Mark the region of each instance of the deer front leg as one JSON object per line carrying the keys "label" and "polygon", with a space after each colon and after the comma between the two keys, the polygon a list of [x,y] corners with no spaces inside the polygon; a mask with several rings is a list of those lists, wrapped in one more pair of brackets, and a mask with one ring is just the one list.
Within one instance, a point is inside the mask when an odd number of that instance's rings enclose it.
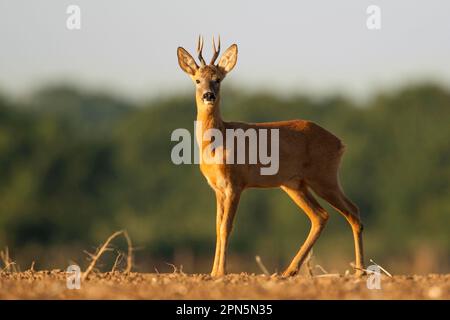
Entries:
{"label": "deer front leg", "polygon": [[215,254],[213,266],[211,273],[211,275],[216,276],[220,258],[220,229],[223,213],[223,196],[221,192],[217,191],[216,192],[216,245]]}
{"label": "deer front leg", "polygon": [[218,261],[217,266],[215,265],[213,269],[212,276],[223,276],[226,272],[226,253],[228,244],[228,240],[233,226],[233,222],[240,198],[241,191],[232,190],[226,190],[223,194],[223,214],[220,223],[218,237],[217,237],[219,249],[218,250]]}

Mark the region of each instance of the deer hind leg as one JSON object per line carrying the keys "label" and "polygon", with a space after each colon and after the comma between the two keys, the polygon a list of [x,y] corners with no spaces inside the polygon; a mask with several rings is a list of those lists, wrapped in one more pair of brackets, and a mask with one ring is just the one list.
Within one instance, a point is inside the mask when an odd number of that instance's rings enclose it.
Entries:
{"label": "deer hind leg", "polygon": [[349,199],[345,195],[342,190],[337,180],[331,184],[317,184],[311,183],[312,188],[319,196],[325,200],[344,216],[350,225],[352,229],[354,240],[356,264],[356,275],[359,276],[364,274],[363,242],[362,237],[363,225],[361,221],[358,207]]}
{"label": "deer hind leg", "polygon": [[283,276],[291,276],[297,274],[307,255],[320,235],[329,217],[327,212],[320,205],[309,191],[305,185],[301,185],[295,188],[284,186],[281,187],[307,215],[311,222],[311,226],[310,231],[305,241],[286,270],[283,272]]}

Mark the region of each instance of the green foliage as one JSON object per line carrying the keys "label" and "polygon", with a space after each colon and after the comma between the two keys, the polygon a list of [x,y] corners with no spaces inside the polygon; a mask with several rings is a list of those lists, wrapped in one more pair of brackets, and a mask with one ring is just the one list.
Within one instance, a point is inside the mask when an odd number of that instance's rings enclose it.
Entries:
{"label": "green foliage", "polygon": [[[177,143],[169,141],[173,129],[185,127],[192,133],[196,111],[193,96],[180,96],[136,106],[105,94],[87,94],[68,87],[42,89],[25,104],[12,103],[0,97],[0,244],[18,249],[31,244],[45,246],[78,245],[89,248],[117,229],[127,229],[132,239],[150,254],[169,259],[177,248],[191,248],[197,256],[211,255],[215,237],[215,203],[213,193],[195,165],[174,166],[170,158],[171,148]],[[450,92],[438,86],[425,84],[404,89],[388,95],[380,95],[361,106],[342,97],[332,97],[317,101],[307,97],[295,96],[285,99],[266,93],[248,95],[237,92],[225,96],[222,107],[224,119],[256,122],[300,118],[313,120],[341,137],[347,146],[341,172],[341,179],[347,194],[360,207],[369,239],[377,239],[367,247],[374,253],[385,256],[412,250],[417,243],[425,242],[445,252],[450,250],[449,232],[450,216]],[[262,252],[282,260],[290,258],[306,235],[309,225],[306,218],[281,191],[265,190],[252,190],[244,193],[231,246],[236,253],[252,255]],[[334,216],[322,245],[331,245],[350,232],[345,223],[335,223]]]}

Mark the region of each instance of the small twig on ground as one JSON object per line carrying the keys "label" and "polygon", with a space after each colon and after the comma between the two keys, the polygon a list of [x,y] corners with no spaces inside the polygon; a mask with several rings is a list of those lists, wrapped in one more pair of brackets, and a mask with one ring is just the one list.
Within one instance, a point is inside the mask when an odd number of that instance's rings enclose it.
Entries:
{"label": "small twig on ground", "polygon": [[323,274],[328,274],[328,273],[321,265],[317,264],[315,267],[321,270]]}
{"label": "small twig on ground", "polygon": [[179,272],[180,274],[185,275],[184,271],[183,270],[183,265],[180,265]]}
{"label": "small twig on ground", "polygon": [[121,252],[119,252],[115,260],[113,267],[112,266],[111,272],[115,272],[117,265],[121,262],[123,257],[123,253]]}
{"label": "small twig on ground", "polygon": [[35,262],[36,261],[32,261],[31,265],[28,271],[32,272],[36,271],[34,270]]}
{"label": "small twig on ground", "polygon": [[89,259],[93,260],[95,258],[95,254],[93,254],[87,251],[88,250],[83,250],[83,254],[84,253],[89,256]]}
{"label": "small twig on ground", "polygon": [[314,278],[319,278],[334,277],[341,277],[341,275],[337,273],[329,274],[328,272],[327,274],[323,274],[314,276]]}
{"label": "small twig on ground", "polygon": [[85,280],[87,277],[92,271],[101,255],[106,251],[111,250],[108,246],[111,241],[118,236],[122,234],[123,234],[127,241],[128,247],[128,251],[129,255],[127,259],[127,267],[125,271],[126,272],[130,272],[132,267],[132,259],[131,255],[132,251],[131,241],[126,231],[122,230],[116,232],[110,236],[102,246],[97,251],[95,255],[88,253],[88,254],[92,259],[92,260],[90,264],[84,273],[83,272],[82,280]]}
{"label": "small twig on ground", "polygon": [[11,266],[14,266],[15,264],[15,262],[11,262],[7,264],[6,265],[3,269],[2,269],[0,273],[2,273],[6,271],[9,271]]}
{"label": "small twig on ground", "polygon": [[165,263],[173,268],[173,272],[171,273],[177,273],[178,271],[177,267],[173,264],[166,262]]}
{"label": "small twig on ground", "polygon": [[16,263],[11,260],[8,247],[5,247],[5,249],[0,251],[0,258],[2,261],[4,265],[4,267],[2,270],[2,272],[6,271],[11,272],[9,271],[16,272],[17,272]]}
{"label": "small twig on ground", "polygon": [[350,265],[354,270],[358,270],[366,272],[367,274],[371,274],[375,272],[372,271],[367,269],[356,267],[356,265],[352,262],[351,261]]}
{"label": "small twig on ground", "polygon": [[[350,263],[350,265],[353,269],[363,271],[367,273],[368,274],[372,274],[375,272],[372,270],[356,267],[354,264],[355,263]],[[369,260],[381,269],[387,276],[392,277],[392,275],[386,270],[382,267],[376,263],[371,259]]]}
{"label": "small twig on ground", "polygon": [[310,278],[314,276],[312,266],[311,266],[313,255],[313,249],[311,249],[308,253],[306,259],[305,264],[307,272]]}
{"label": "small twig on ground", "polygon": [[128,248],[127,262],[127,266],[125,270],[126,273],[130,273],[132,269],[133,263],[133,249],[131,240],[126,230],[125,230],[123,234],[127,242]]}
{"label": "small twig on ground", "polygon": [[392,274],[388,272],[388,271],[378,264],[371,259],[370,258],[370,262],[371,262],[379,267],[384,273],[390,277],[392,277]]}
{"label": "small twig on ground", "polygon": [[256,258],[255,259],[257,264],[261,270],[266,276],[270,276],[270,274],[265,266],[262,261],[259,255],[258,255],[254,257]]}

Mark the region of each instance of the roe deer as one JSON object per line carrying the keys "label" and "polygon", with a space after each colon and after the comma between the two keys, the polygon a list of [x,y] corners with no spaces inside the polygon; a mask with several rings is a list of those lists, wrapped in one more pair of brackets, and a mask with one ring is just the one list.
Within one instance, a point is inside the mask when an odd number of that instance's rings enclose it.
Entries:
{"label": "roe deer", "polygon": [[[203,130],[212,129],[220,130],[224,137],[226,129],[279,129],[279,171],[273,175],[262,175],[258,169],[262,166],[253,164],[200,163],[200,170],[215,192],[217,208],[216,217],[216,251],[211,276],[221,276],[225,274],[227,244],[242,191],[247,188],[268,188],[279,187],[287,193],[292,199],[307,215],[312,223],[309,234],[283,275],[288,276],[296,274],[308,253],[320,235],[328,219],[329,215],[313,196],[311,190],[325,200],[345,217],[352,228],[356,259],[356,275],[362,275],[364,266],[363,262],[362,225],[358,208],[344,194],[339,182],[338,173],[341,158],[344,151],[344,146],[340,139],[315,123],[304,120],[296,120],[262,123],[227,122],[222,120],[220,112],[220,83],[236,64],[238,49],[236,43],[230,46],[215,65],[220,51],[220,37],[217,48],[213,40],[214,53],[210,63],[207,65],[202,55],[203,39],[199,36],[197,50],[200,66],[195,61],[193,57],[182,47],[178,47],[177,53],[179,66],[192,78],[196,88],[197,120],[202,123]],[[197,142],[201,153],[208,145],[197,133]],[[227,151],[224,143],[222,147],[225,155]]]}

